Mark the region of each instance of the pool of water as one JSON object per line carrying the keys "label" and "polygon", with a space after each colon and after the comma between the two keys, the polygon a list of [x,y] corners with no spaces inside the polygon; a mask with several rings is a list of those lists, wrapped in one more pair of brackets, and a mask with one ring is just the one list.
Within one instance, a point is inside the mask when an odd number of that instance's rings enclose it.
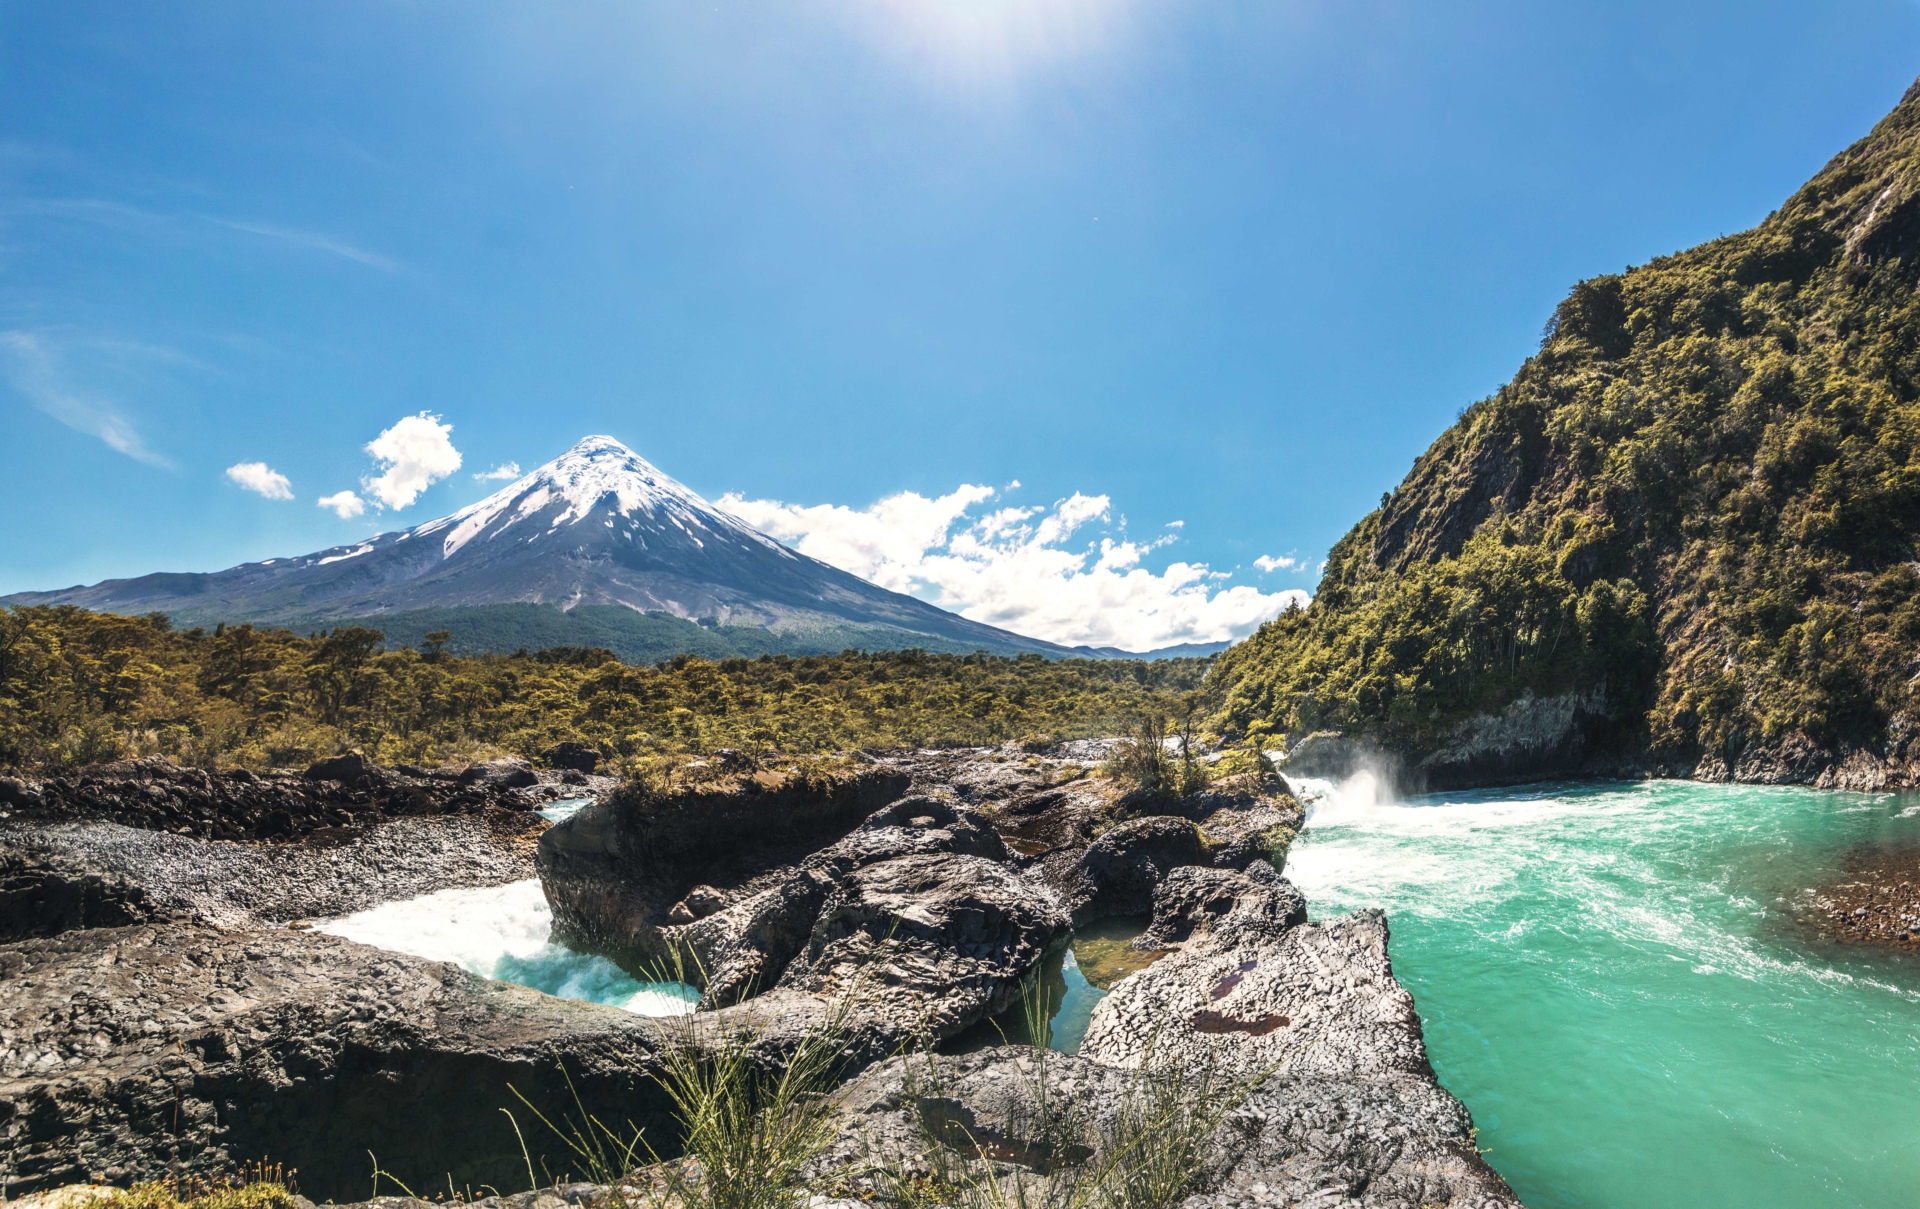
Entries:
{"label": "pool of water", "polygon": [[1386,801],[1371,782],[1299,783],[1310,825],[1287,859],[1287,875],[1306,893],[1315,919],[1370,905],[1389,910],[1395,973],[1414,995],[1439,1077],[1473,1112],[1488,1158],[1532,1208],[1920,1206],[1920,964],[1904,953],[1844,949],[1817,941],[1796,918],[1795,900],[1838,870],[1846,853],[1860,845],[1920,845],[1920,807],[1910,798],[1675,782],[1564,784]]}
{"label": "pool of water", "polygon": [[[1105,919],[1076,931],[1067,944],[1053,951],[1042,961],[1037,986],[1041,999],[1033,1006],[1045,1015],[1046,1044],[1058,1052],[1077,1053],[1085,1037],[1095,1006],[1121,978],[1150,964],[1164,953],[1138,953],[1127,946],[1147,928],[1148,918]],[[948,1043],[947,1049],[964,1052],[1004,1043],[1032,1044],[1034,1030],[1027,1003],[1020,1003],[999,1016],[974,1026]]]}
{"label": "pool of water", "polygon": [[578,953],[549,941],[551,914],[537,878],[495,887],[450,889],[317,923],[316,929],[362,943],[417,956],[455,963],[478,975],[523,985],[563,998],[583,1000],[619,1007],[642,1015],[663,1016],[691,1012],[699,993],[682,983],[637,981],[607,958]]}

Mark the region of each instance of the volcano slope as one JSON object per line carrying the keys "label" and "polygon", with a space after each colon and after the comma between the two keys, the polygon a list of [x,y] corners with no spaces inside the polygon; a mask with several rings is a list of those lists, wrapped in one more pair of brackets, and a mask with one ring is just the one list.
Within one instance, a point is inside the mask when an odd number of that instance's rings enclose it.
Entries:
{"label": "volcano slope", "polygon": [[1331,550],[1319,596],[1222,656],[1213,674],[1228,736],[1341,731],[1340,763],[1381,758],[1410,789],[1508,782],[1567,772],[1633,772],[1872,789],[1920,782],[1920,743],[1915,743],[1920,493],[1920,84],[1885,118],[1756,228],[1576,286],[1553,315],[1538,351],[1498,393],[1467,408],[1395,489]]}

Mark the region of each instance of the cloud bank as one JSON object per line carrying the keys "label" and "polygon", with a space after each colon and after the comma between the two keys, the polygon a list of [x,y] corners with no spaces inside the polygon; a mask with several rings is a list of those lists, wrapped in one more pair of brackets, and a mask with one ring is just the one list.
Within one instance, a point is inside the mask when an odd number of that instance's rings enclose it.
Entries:
{"label": "cloud bank", "polygon": [[1309,599],[1302,590],[1261,593],[1199,563],[1173,562],[1156,575],[1139,564],[1150,551],[1177,539],[1171,534],[1148,544],[1109,534],[1070,549],[1068,540],[1093,523],[1113,524],[1110,498],[1077,494],[1046,507],[1005,507],[974,512],[1000,494],[990,487],[967,484],[932,500],[911,491],[891,496],[863,510],[839,505],[804,506],[728,493],[718,506],[811,556],[896,591],[910,593],[978,621],[1061,644],[1109,646],[1138,652],[1179,643],[1237,640],[1290,605]]}
{"label": "cloud bank", "polygon": [[364,448],[381,466],[384,472],[375,478],[364,480],[362,485],[380,507],[398,509],[408,507],[432,484],[449,476],[460,468],[463,459],[450,440],[452,425],[441,422],[439,417],[424,412],[403,418]]}
{"label": "cloud bank", "polygon": [[289,481],[285,476],[272,470],[263,462],[245,462],[228,467],[225,472],[227,478],[242,488],[273,500],[290,500],[294,498]]}

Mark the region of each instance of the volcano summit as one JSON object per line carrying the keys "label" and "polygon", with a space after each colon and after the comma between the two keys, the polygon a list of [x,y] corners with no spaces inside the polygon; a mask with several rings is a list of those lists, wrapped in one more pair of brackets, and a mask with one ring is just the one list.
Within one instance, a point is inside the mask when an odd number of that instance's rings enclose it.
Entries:
{"label": "volcano summit", "polygon": [[441,625],[457,630],[463,618],[481,619],[510,646],[539,644],[562,621],[553,610],[600,618],[601,628],[644,615],[692,633],[691,620],[716,631],[764,630],[802,646],[947,649],[1070,654],[1069,649],[968,620],[910,596],[888,590],[790,549],[712,505],[610,436],[589,436],[555,459],[477,503],[416,527],[294,558],[272,559],[212,573],[160,573],[56,591],[17,593],[0,604],[66,604],[119,613],[166,612],[183,623],[246,622],[315,626],[368,618],[401,635]]}

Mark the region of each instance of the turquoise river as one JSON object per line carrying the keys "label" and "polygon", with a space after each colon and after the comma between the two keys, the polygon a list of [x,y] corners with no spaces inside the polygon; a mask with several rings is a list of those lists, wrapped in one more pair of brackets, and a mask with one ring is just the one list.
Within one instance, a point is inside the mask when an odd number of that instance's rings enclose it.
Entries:
{"label": "turquoise river", "polygon": [[1920,798],[1669,782],[1545,785],[1381,802],[1364,776],[1339,787],[1306,782],[1311,825],[1289,857],[1287,873],[1307,895],[1314,919],[1373,905],[1389,911],[1395,973],[1414,995],[1440,1080],[1472,1110],[1487,1157],[1532,1209],[1676,1209],[1920,1205],[1920,965],[1911,954],[1843,948],[1818,941],[1797,918],[1804,890],[1833,875],[1860,845],[1920,846]]}

